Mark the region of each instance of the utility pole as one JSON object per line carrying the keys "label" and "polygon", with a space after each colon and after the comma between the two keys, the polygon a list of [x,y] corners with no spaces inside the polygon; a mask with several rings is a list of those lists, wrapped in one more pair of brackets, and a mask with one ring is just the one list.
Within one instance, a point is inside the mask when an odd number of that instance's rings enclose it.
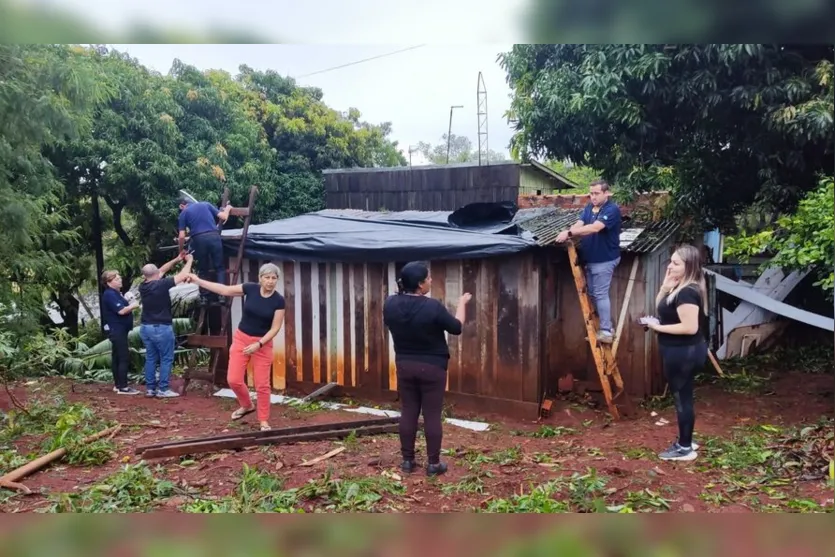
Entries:
{"label": "utility pole", "polygon": [[454,105],[450,107],[450,112],[448,134],[448,139],[446,163],[449,164],[450,160],[451,133],[451,128],[454,108],[463,108],[463,105]]}

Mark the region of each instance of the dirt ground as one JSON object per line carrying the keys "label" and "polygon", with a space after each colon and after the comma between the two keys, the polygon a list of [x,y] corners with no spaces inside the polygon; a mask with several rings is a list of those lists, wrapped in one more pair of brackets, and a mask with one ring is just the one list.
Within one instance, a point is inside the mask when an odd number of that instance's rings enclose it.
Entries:
{"label": "dirt ground", "polygon": [[[491,415],[470,416],[491,423],[490,432],[475,432],[446,424],[443,445],[449,471],[444,477],[429,479],[421,471],[407,476],[400,472],[399,442],[395,434],[358,438],[348,442],[329,440],[160,459],[148,463],[155,476],[172,482],[178,489],[150,503],[153,510],[179,512],[191,501],[214,501],[237,493],[245,465],[280,481],[284,490],[298,488],[324,478],[380,478],[399,487],[367,500],[365,506],[327,506],[314,496],[297,505],[303,511],[366,510],[381,512],[434,512],[489,511],[541,512],[549,507],[531,491],[538,485],[558,486],[546,499],[568,501],[569,507],[553,510],[592,511],[586,503],[597,497],[610,510],[693,512],[833,511],[833,490],[827,478],[804,479],[802,474],[766,472],[777,434],[833,418],[833,377],[789,372],[771,384],[765,394],[731,393],[715,385],[697,387],[696,441],[703,444],[698,459],[688,463],[660,462],[655,455],[676,437],[675,415],[671,405],[658,409],[656,416],[643,407],[636,418],[613,423],[605,412],[577,402],[559,401],[547,421],[514,421]],[[58,379],[43,379],[13,386],[18,399],[31,404],[60,394],[70,403],[81,403],[91,408],[97,418],[119,422],[125,427],[112,441],[116,455],[102,466],[85,467],[56,463],[22,480],[34,493],[25,496],[0,489],[0,512],[46,511],[60,494],[88,492],[124,467],[138,464],[133,450],[138,446],[258,427],[254,413],[238,424],[228,420],[236,401],[209,396],[209,391],[193,385],[186,397],[164,400],[117,396],[110,385],[73,383]],[[349,412],[273,405],[271,422],[274,428],[372,417]],[[3,449],[31,458],[42,453],[38,438],[24,435],[7,442]],[[734,440],[758,428],[775,434],[756,446],[743,446]],[[342,453],[309,467],[299,464],[345,445]],[[5,412],[12,407],[8,395],[1,393],[0,406]],[[418,461],[425,456],[422,436],[418,438]],[[827,455],[832,458],[830,434]],[[662,417],[668,424],[655,425]]]}

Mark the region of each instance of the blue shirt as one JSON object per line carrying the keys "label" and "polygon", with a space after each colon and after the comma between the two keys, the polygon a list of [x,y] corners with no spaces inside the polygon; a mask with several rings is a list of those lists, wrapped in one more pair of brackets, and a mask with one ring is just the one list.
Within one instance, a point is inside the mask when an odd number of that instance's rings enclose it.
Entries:
{"label": "blue shirt", "polygon": [[102,304],[101,313],[103,321],[108,327],[109,333],[120,332],[129,332],[133,327],[133,317],[131,312],[124,315],[119,315],[118,312],[128,306],[129,302],[124,298],[120,292],[113,288],[107,287],[102,294]]}
{"label": "blue shirt", "polygon": [[593,206],[590,202],[585,208],[580,218],[585,225],[599,221],[604,224],[604,228],[597,233],[581,238],[580,251],[585,263],[599,263],[612,261],[620,257],[621,212],[617,204],[609,200],[600,207],[598,214],[593,213]]}
{"label": "blue shirt", "polygon": [[181,231],[188,229],[190,236],[217,230],[217,224],[216,220],[219,212],[217,208],[212,204],[207,202],[197,202],[188,204],[181,212],[178,221],[178,230]]}

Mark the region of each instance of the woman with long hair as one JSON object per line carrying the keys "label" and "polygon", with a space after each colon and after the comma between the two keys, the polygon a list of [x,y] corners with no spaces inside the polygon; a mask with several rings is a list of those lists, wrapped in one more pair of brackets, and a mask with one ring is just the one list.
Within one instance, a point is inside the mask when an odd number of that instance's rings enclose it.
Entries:
{"label": "woman with long hair", "polygon": [[128,386],[130,355],[128,336],[133,327],[133,311],[140,307],[139,303],[127,299],[122,295],[123,279],[116,270],[107,270],[102,273],[101,278],[102,283],[105,287],[101,297],[101,314],[111,345],[111,367],[114,380],[114,392],[123,395],[138,395],[139,391]]}
{"label": "woman with long hair", "polygon": [[666,450],[658,454],[662,460],[689,461],[696,458],[698,446],[692,440],[695,421],[694,400],[694,381],[696,372],[704,366],[707,356],[707,348],[704,321],[707,311],[707,296],[699,249],[687,244],[678,247],[671,257],[663,283],[656,297],[658,322],[651,322],[646,325],[658,334],[659,346],[664,373],[674,400],[679,432],[677,440]]}
{"label": "woman with long hair", "polygon": [[[248,283],[232,285],[225,285],[204,280],[193,274],[189,275],[189,281],[199,287],[224,297],[244,297],[242,308],[242,316],[230,347],[227,377],[228,386],[235,394],[240,406],[230,417],[235,421],[257,410],[257,415],[262,432],[269,430],[270,404],[270,376],[273,354],[273,346],[272,341],[283,325],[285,309],[285,298],[275,289],[280,275],[277,265],[266,263],[259,268],[258,283]],[[257,396],[257,406],[253,406],[248,388],[245,382],[246,369],[251,358],[254,362],[254,378]]]}
{"label": "woman with long hair", "polygon": [[440,462],[442,435],[442,411],[447,379],[449,351],[445,333],[460,335],[466,314],[465,306],[472,297],[468,292],[460,297],[455,315],[451,314],[443,303],[427,296],[432,282],[428,266],[421,262],[410,262],[401,269],[397,283],[400,292],[387,298],[383,308],[384,321],[392,336],[396,355],[397,384],[401,407],[399,430],[402,457],[401,470],[411,474],[417,467],[415,460],[415,445],[419,415],[423,413],[427,452],[426,475],[433,476],[447,472],[447,465]]}

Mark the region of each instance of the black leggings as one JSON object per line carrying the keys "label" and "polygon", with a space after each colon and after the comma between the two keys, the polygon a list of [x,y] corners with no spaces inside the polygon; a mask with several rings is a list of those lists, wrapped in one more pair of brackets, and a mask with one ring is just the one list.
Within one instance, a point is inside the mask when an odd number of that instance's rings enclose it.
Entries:
{"label": "black leggings", "polygon": [[698,344],[683,346],[660,346],[660,352],[662,360],[664,374],[674,398],[679,432],[678,444],[686,448],[691,446],[695,421],[694,400],[694,380],[696,372],[704,366],[707,356],[707,344],[703,342]]}
{"label": "black leggings", "polygon": [[119,330],[110,332],[109,337],[111,344],[111,367],[115,386],[120,389],[128,388],[128,378],[130,362],[130,356],[128,336],[128,331]]}
{"label": "black leggings", "polygon": [[401,444],[401,452],[403,460],[415,460],[415,443],[417,432],[419,415],[423,412],[428,461],[430,465],[439,463],[442,438],[442,414],[447,372],[444,368],[418,361],[397,361],[397,384],[401,407],[401,415],[399,425],[399,433]]}

